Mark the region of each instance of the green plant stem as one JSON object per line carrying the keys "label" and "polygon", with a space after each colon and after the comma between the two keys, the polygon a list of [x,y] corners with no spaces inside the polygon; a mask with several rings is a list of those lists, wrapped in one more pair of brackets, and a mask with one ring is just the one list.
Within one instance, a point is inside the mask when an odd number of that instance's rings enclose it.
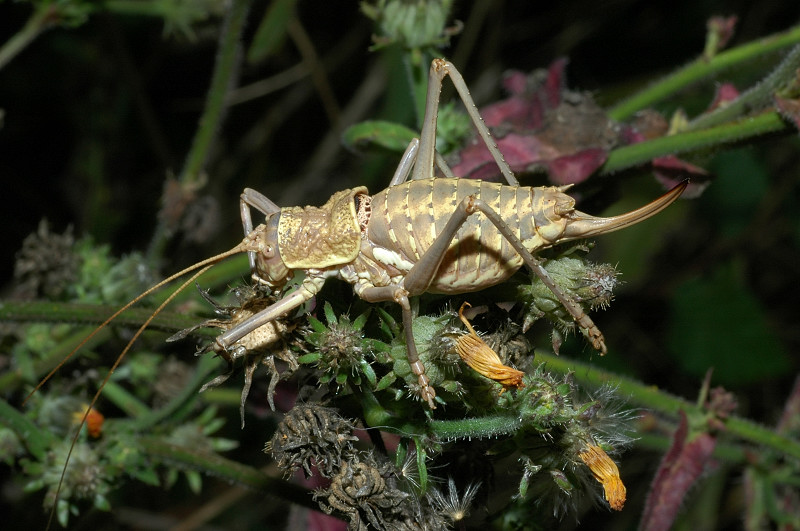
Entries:
{"label": "green plant stem", "polygon": [[148,415],[151,411],[147,405],[114,381],[109,380],[106,384],[103,391],[103,397],[111,402],[121,409],[130,417],[136,418]]}
{"label": "green plant stem", "polygon": [[[615,386],[621,396],[629,397],[632,402],[664,414],[674,417],[681,410],[703,416],[706,412],[692,402],[676,397],[658,389],[619,375],[592,367],[591,365],[537,350],[537,359],[545,363],[548,370],[566,374],[571,372],[577,382],[596,387],[608,384]],[[781,435],[770,429],[748,420],[732,416],[724,421],[727,434],[735,436],[754,444],[762,445],[787,455],[800,459],[800,442]]]}
{"label": "green plant stem", "polygon": [[430,422],[430,427],[433,434],[438,438],[445,441],[452,439],[479,438],[495,437],[502,434],[509,434],[521,427],[521,420],[515,415],[489,415],[475,418],[452,420],[435,420]]}
{"label": "green plant stem", "polygon": [[147,410],[143,416],[130,420],[132,429],[139,431],[145,431],[149,428],[158,424],[167,419],[173,423],[179,422],[193,411],[197,390],[205,383],[212,372],[219,369],[220,365],[219,359],[207,354],[199,358],[194,375],[189,383],[182,388],[179,394],[163,407],[157,410]]}
{"label": "green plant stem", "polygon": [[800,25],[785,32],[739,46],[718,54],[710,60],[701,57],[672,74],[635,95],[618,104],[608,111],[609,117],[618,121],[624,120],[640,110],[650,107],[657,102],[667,98],[683,88],[721,71],[792,45],[800,43]]}
{"label": "green plant stem", "polygon": [[23,28],[13,36],[0,47],[0,69],[4,68],[8,63],[42,33],[52,25],[49,21],[52,11],[52,7],[47,4],[43,4],[36,9]]}
{"label": "green plant stem", "polygon": [[696,131],[689,131],[673,135],[660,137],[644,142],[621,147],[610,152],[606,162],[601,169],[601,173],[612,173],[624,169],[646,163],[657,157],[685,152],[742,140],[771,133],[786,131],[790,128],[777,112],[771,111],[752,117],[744,118],[738,121]]}
{"label": "green plant stem", "polygon": [[[52,302],[42,301],[1,301],[0,306],[0,322],[43,322],[62,323],[99,324],[103,322],[119,308],[110,306],[75,303]],[[161,312],[150,324],[149,329],[174,332],[197,325],[198,317],[184,314],[169,312]],[[151,308],[130,308],[112,322],[116,326],[138,327],[147,320],[152,312]],[[83,335],[88,335],[88,331],[84,331]],[[208,333],[209,337],[215,335]]]}
{"label": "green plant stem", "polygon": [[216,454],[196,451],[192,449],[171,444],[155,437],[146,436],[139,439],[139,443],[144,452],[152,457],[173,465],[180,465],[188,468],[195,469],[239,485],[278,497],[288,502],[314,510],[318,510],[318,506],[313,502],[309,490],[283,480],[279,478],[274,478],[256,469],[225,458]]}
{"label": "green plant stem", "polygon": [[[226,105],[226,96],[235,81],[241,55],[241,37],[251,0],[234,0],[229,9],[220,34],[219,46],[212,78],[203,113],[200,119],[196,133],[179,178],[181,186],[186,190],[196,191],[201,188],[206,178],[204,170],[210,151],[210,147],[220,127]],[[167,225],[160,220],[148,251],[148,257],[151,263],[155,263],[162,254],[169,235]]]}
{"label": "green plant stem", "polygon": [[[107,11],[123,15],[133,15],[150,16],[160,18],[167,20],[173,19],[181,10],[180,4],[174,4],[171,2],[165,2],[161,0],[106,0],[102,5]],[[189,7],[188,2],[186,7]],[[201,3],[198,8],[202,5]]]}
{"label": "green plant stem", "polygon": [[385,431],[393,431],[398,434],[406,437],[419,436],[425,434],[426,430],[419,425],[409,421],[402,420],[383,407],[372,392],[368,388],[354,388],[352,390],[359,396],[365,421],[367,426]]}

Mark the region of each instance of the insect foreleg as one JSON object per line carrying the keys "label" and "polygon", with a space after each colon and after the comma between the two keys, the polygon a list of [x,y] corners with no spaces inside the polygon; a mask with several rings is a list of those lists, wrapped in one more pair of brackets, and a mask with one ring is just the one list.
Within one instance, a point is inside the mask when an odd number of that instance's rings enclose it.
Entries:
{"label": "insect foreleg", "polygon": [[252,316],[235,327],[218,336],[215,341],[219,349],[226,351],[239,340],[260,327],[295,309],[313,297],[318,293],[325,281],[325,277],[307,277],[305,281],[295,290],[278,301]]}

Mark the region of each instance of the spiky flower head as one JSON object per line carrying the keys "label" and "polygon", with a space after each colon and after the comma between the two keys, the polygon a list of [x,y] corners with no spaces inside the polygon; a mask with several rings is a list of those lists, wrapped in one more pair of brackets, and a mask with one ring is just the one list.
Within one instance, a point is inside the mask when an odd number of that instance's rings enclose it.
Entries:
{"label": "spiky flower head", "polygon": [[[585,312],[607,308],[613,298],[613,290],[618,283],[619,274],[611,264],[596,264],[584,259],[575,252],[583,247],[570,249],[561,255],[546,261],[544,267],[557,286],[581,306]],[[538,277],[534,277],[529,285],[521,285],[517,287],[517,298],[525,303],[525,313],[522,330],[527,331],[533,323],[542,318],[549,320],[553,325],[553,347],[556,354],[563,340],[563,335],[573,332],[576,326],[573,318],[551,290]]]}

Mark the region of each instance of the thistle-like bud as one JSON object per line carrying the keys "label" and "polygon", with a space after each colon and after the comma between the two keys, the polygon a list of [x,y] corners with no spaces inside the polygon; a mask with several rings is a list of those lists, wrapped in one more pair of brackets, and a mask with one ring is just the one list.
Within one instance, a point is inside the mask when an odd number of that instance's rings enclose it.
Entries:
{"label": "thistle-like bud", "polygon": [[[595,264],[573,254],[569,256],[562,256],[545,261],[544,267],[558,287],[571,297],[587,312],[599,308],[605,309],[613,298],[613,290],[617,284],[619,274],[611,264]],[[538,277],[534,277],[530,285],[522,285],[517,288],[519,298],[524,301],[526,308],[522,331],[527,331],[534,322],[543,317],[554,323],[553,346],[556,353],[561,343],[561,333],[571,333],[575,328],[574,320],[555,295]]]}
{"label": "thistle-like bud", "polygon": [[316,465],[320,473],[325,477],[331,477],[341,466],[342,457],[353,453],[352,442],[358,440],[353,434],[354,425],[339,415],[336,410],[313,404],[297,405],[283,418],[272,438],[265,447],[265,452],[272,454],[278,466],[288,475],[301,466],[307,477],[312,475],[312,465]]}
{"label": "thistle-like bud", "polygon": [[74,251],[75,239],[70,226],[62,235],[51,233],[48,220],[42,219],[36,232],[27,236],[23,242],[22,248],[17,252],[14,273],[17,284],[17,290],[21,297],[33,299],[43,295],[52,299],[58,299],[79,278],[80,258]]}
{"label": "thistle-like bud", "polygon": [[300,363],[313,363],[323,372],[319,382],[326,383],[334,382],[340,387],[345,385],[348,381],[352,384],[358,386],[362,385],[362,376],[373,386],[376,382],[376,376],[367,358],[371,357],[373,341],[364,337],[363,328],[367,322],[368,311],[361,315],[353,321],[346,315],[336,316],[330,304],[326,302],[324,309],[327,325],[312,317],[308,317],[312,331],[306,335],[306,341],[317,348],[317,352],[299,357]]}
{"label": "thistle-like bud", "polygon": [[377,34],[374,38],[377,46],[382,46],[394,43],[398,43],[409,49],[416,49],[445,44],[448,40],[451,34],[457,31],[446,27],[452,0],[378,0],[374,4],[362,1],[361,8],[363,13],[376,22]]}

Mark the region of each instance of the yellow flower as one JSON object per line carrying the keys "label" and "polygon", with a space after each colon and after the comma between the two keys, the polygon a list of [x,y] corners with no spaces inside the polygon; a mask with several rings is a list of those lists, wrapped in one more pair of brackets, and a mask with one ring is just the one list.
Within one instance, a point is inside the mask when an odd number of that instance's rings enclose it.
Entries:
{"label": "yellow flower", "polygon": [[594,445],[588,445],[586,450],[582,451],[579,456],[584,463],[589,467],[597,481],[603,486],[605,498],[613,510],[621,511],[626,500],[626,489],[620,477],[619,470],[617,466],[604,450],[598,446]]}
{"label": "yellow flower", "polygon": [[456,350],[461,358],[473,369],[484,376],[498,382],[506,388],[520,388],[524,386],[522,380],[524,373],[511,367],[505,366],[499,357],[477,334],[463,313],[464,307],[470,307],[469,303],[464,302],[459,310],[459,317],[470,332],[457,338],[455,344]]}

